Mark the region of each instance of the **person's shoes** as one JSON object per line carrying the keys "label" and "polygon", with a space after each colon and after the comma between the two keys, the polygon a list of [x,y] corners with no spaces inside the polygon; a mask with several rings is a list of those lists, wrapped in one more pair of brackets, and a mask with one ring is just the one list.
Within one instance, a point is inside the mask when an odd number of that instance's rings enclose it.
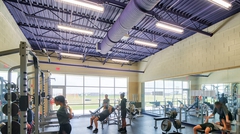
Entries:
{"label": "person's shoes", "polygon": [[89,126],[86,128],[91,129],[93,128],[93,126]]}
{"label": "person's shoes", "polygon": [[94,129],[93,133],[98,133],[98,129],[96,127],[95,130]]}
{"label": "person's shoes", "polygon": [[124,128],[119,132],[122,133],[127,133],[127,132],[126,128]]}
{"label": "person's shoes", "polygon": [[123,128],[121,128],[117,130],[119,131],[117,132],[121,132],[123,129]]}

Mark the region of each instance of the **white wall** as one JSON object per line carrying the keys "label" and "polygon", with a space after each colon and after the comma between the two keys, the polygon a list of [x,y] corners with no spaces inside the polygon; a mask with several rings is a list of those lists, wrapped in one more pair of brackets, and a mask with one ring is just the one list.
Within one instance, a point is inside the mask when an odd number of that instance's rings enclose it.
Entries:
{"label": "white wall", "polygon": [[240,13],[235,15],[212,26],[206,29],[206,31],[213,32],[218,31],[211,37],[203,35],[198,33],[175,44],[175,45],[161,51],[150,57],[145,59],[146,62],[139,62],[139,70],[145,70],[145,74],[139,74],[139,82],[166,78],[170,78],[187,75],[213,71],[231,68],[240,67]]}
{"label": "white wall", "polygon": [[[2,0],[0,2],[0,41],[0,51],[2,51],[17,48],[19,47],[20,41],[23,41],[28,42],[27,40],[16,23],[12,16],[6,7]],[[6,64],[12,66],[18,65],[20,61],[19,54],[15,54],[11,55],[5,56],[0,57],[0,61],[2,64]],[[0,66],[1,69],[4,66]]]}
{"label": "white wall", "polygon": [[198,81],[199,85],[204,84],[210,84],[227,83],[233,83],[240,82],[240,68],[236,68],[234,69],[230,69],[218,71],[212,72],[210,76],[205,78],[202,78],[204,77],[198,79]]}

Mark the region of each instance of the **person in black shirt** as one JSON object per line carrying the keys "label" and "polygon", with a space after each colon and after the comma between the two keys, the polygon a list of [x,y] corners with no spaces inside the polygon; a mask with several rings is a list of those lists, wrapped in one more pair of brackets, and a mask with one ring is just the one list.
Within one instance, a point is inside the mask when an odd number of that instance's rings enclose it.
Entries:
{"label": "person in black shirt", "polygon": [[60,105],[60,107],[57,112],[57,115],[58,121],[60,125],[60,127],[59,134],[70,134],[72,129],[70,122],[70,120],[72,117],[72,116],[66,106],[65,97],[60,95],[58,97],[57,95],[54,99],[54,101],[57,106]]}
{"label": "person in black shirt", "polygon": [[228,101],[226,97],[224,97],[224,93],[223,92],[221,98],[219,98],[219,102],[220,102],[225,105],[226,105],[227,102],[228,104]]}
{"label": "person in black shirt", "polygon": [[95,125],[95,130],[94,128],[93,133],[97,133],[98,131],[98,121],[102,121],[106,119],[115,109],[110,105],[109,105],[106,103],[104,103],[103,106],[104,106],[104,110],[100,113],[95,115],[90,118],[90,126],[86,127],[89,129],[92,129],[93,128],[92,124],[93,126],[93,121]]}
{"label": "person in black shirt", "polygon": [[223,104],[219,102],[215,102],[215,107],[212,114],[207,117],[206,119],[208,119],[213,116],[217,113],[219,114],[219,120],[221,121],[222,119],[225,120],[227,128],[227,130],[231,130],[231,122],[233,119],[232,115],[226,106],[226,105]]}
{"label": "person in black shirt", "polygon": [[121,112],[122,124],[122,129],[121,127],[118,131],[122,133],[126,133],[127,132],[126,127],[126,115],[127,111],[126,106],[127,99],[125,98],[123,97],[125,97],[125,93],[124,92],[120,94],[120,98],[122,99],[120,105]]}

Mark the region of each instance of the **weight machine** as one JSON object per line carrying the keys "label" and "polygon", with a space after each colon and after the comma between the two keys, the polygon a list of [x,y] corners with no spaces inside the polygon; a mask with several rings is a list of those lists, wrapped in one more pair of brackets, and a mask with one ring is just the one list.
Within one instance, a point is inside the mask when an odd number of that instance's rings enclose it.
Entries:
{"label": "weight machine", "polygon": [[[2,134],[26,134],[27,130],[26,126],[27,120],[27,112],[29,105],[28,94],[27,96],[28,88],[28,79],[27,74],[28,76],[27,67],[29,66],[33,66],[34,70],[35,80],[34,78],[35,84],[34,91],[35,111],[34,109],[35,116],[34,120],[35,124],[35,130],[34,134],[50,134],[57,133],[57,131],[55,132],[39,132],[39,114],[38,116],[40,100],[39,81],[39,74],[40,70],[39,66],[38,59],[36,56],[30,49],[26,42],[20,42],[19,48],[14,49],[0,52],[0,56],[4,56],[16,53],[20,53],[20,65],[16,66],[13,67],[8,70],[8,82],[6,85],[8,93],[7,94],[7,112],[8,120],[6,123],[5,128],[6,132]],[[11,92],[15,86],[11,83],[12,79],[11,74],[13,70],[17,70],[15,69],[20,69],[20,82],[19,87],[20,91],[19,100],[19,108],[16,108],[16,107],[12,101],[12,96]],[[20,109],[20,125],[19,123],[12,120],[13,111],[18,113],[18,109]],[[28,59],[29,55],[33,58],[32,63],[28,63]],[[13,108],[15,107],[16,111]]]}

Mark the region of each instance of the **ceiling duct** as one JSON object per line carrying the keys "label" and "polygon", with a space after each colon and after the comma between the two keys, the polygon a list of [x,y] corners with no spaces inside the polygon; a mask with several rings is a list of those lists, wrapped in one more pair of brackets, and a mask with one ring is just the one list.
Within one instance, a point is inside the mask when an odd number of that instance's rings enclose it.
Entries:
{"label": "ceiling duct", "polygon": [[136,25],[145,17],[146,13],[152,10],[155,6],[157,4],[161,1],[159,0],[131,0],[116,21],[105,37],[100,45],[101,49],[100,53],[102,54],[106,54],[124,35],[126,35],[131,28]]}

